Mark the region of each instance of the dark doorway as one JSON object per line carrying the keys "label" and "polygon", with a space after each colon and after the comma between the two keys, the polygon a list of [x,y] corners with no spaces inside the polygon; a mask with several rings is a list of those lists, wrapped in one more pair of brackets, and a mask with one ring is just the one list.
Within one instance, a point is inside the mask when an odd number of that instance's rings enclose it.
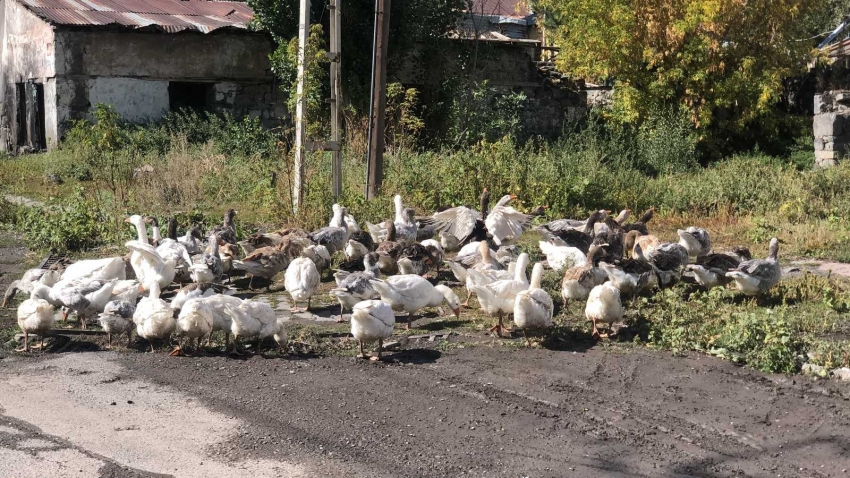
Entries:
{"label": "dark doorway", "polygon": [[200,112],[210,110],[213,102],[213,83],[185,82],[169,82],[169,102],[171,111],[176,111],[182,109],[189,109]]}
{"label": "dark doorway", "polygon": [[16,110],[17,144],[19,148],[23,147],[32,151],[40,151],[46,149],[45,127],[44,94],[43,84],[28,81],[16,84],[17,112]]}

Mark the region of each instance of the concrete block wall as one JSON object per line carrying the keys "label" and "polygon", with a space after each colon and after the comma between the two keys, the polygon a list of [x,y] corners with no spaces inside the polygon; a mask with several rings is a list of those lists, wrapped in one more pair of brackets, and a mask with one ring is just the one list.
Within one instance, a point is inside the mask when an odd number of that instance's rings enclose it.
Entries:
{"label": "concrete block wall", "polygon": [[850,156],[850,90],[832,90],[815,95],[813,127],[815,157],[817,167],[828,167],[833,166],[846,157]]}

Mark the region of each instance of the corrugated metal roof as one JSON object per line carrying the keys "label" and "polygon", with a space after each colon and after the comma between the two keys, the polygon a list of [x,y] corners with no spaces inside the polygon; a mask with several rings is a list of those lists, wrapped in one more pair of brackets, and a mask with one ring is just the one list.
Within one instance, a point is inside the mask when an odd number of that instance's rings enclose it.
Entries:
{"label": "corrugated metal roof", "polygon": [[41,18],[53,24],[60,25],[91,26],[120,25],[131,28],[158,28],[166,32],[173,33],[188,30],[194,30],[206,33],[222,28],[247,29],[247,25],[253,16],[253,12],[244,2],[199,0],[18,0],[23,5]]}

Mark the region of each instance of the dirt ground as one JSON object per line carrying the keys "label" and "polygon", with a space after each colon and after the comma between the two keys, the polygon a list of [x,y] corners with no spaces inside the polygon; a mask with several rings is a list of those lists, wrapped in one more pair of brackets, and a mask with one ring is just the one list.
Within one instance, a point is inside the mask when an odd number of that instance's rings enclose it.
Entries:
{"label": "dirt ground", "polygon": [[[682,357],[623,344],[561,350],[532,349],[484,343],[473,347],[422,340],[391,353],[385,363],[364,362],[351,357],[302,355],[226,357],[218,354],[176,358],[161,352],[101,351],[97,345],[65,347],[61,352],[30,356],[7,354],[0,359],[0,467],[2,476],[146,477],[289,476],[449,477],[466,476],[564,477],[621,476],[712,476],[850,477],[850,387],[840,382],[761,374],[712,357],[693,354]],[[6,246],[0,249],[0,289],[24,269],[20,262],[24,249]],[[14,311],[1,310],[0,328],[10,325]]]}

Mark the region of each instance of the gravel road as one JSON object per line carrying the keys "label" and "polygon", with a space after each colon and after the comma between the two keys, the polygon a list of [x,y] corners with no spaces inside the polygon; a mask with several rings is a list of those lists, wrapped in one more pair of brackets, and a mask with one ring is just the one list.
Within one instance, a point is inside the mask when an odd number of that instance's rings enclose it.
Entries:
{"label": "gravel road", "polygon": [[707,356],[676,357],[644,350],[555,351],[478,347],[442,352],[424,349],[394,353],[388,363],[366,363],[353,358],[264,358],[256,355],[240,361],[220,356],[173,358],[160,353],[74,352],[38,357],[8,357],[0,362],[0,458],[21,476],[54,476],[53,469],[65,476],[419,476],[752,476],[814,477],[847,476],[850,460],[850,389],[837,382],[814,383],[752,372]]}

